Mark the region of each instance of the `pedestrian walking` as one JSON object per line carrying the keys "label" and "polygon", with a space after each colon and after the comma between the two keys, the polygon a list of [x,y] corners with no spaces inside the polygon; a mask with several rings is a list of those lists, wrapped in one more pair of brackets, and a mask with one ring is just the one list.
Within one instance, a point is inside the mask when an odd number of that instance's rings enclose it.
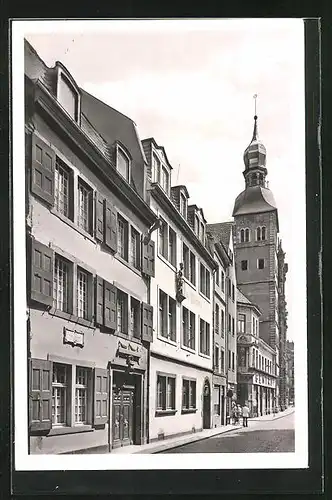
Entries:
{"label": "pedestrian walking", "polygon": [[249,408],[245,404],[242,409],[243,425],[244,427],[248,427]]}
{"label": "pedestrian walking", "polygon": [[237,412],[238,418],[238,422],[240,425],[240,420],[242,416],[242,409],[241,405],[237,405]]}

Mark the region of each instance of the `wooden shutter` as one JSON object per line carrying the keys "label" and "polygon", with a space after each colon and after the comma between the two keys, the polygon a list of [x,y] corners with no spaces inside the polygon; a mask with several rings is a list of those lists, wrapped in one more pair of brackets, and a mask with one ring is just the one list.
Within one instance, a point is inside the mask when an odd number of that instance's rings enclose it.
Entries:
{"label": "wooden shutter", "polygon": [[32,247],[31,256],[31,299],[52,307],[53,301],[53,276],[54,254],[53,250],[45,245],[42,244],[34,239],[31,242]]}
{"label": "wooden shutter", "polygon": [[115,330],[117,325],[116,309],[117,297],[117,290],[115,286],[111,284],[104,280],[104,326],[109,328]]}
{"label": "wooden shutter", "polygon": [[29,407],[29,430],[32,431],[50,430],[52,426],[52,362],[48,360],[32,359],[30,363],[30,371],[29,384],[30,388]]}
{"label": "wooden shutter", "polygon": [[97,325],[103,325],[104,323],[104,281],[101,277],[97,276],[96,275],[95,286],[95,317],[95,321]]}
{"label": "wooden shutter", "polygon": [[105,244],[115,253],[117,249],[117,216],[116,211],[112,204],[107,200],[105,200]]}
{"label": "wooden shutter", "polygon": [[32,164],[31,187],[31,191],[50,205],[54,205],[54,173],[56,157],[55,152],[43,141],[34,134],[32,135]]}
{"label": "wooden shutter", "polygon": [[104,225],[105,207],[105,201],[103,197],[98,193],[97,193],[95,201],[95,235],[96,239],[101,242],[104,242],[105,229]]}
{"label": "wooden shutter", "polygon": [[142,340],[149,342],[153,342],[153,306],[149,305],[145,303],[142,303]]}
{"label": "wooden shutter", "polygon": [[155,276],[155,243],[152,239],[146,243],[143,243],[142,260],[142,272],[147,275],[153,277]]}
{"label": "wooden shutter", "polygon": [[104,369],[96,368],[94,370],[94,401],[93,424],[94,426],[107,424],[108,419],[108,398],[109,376],[108,370]]}

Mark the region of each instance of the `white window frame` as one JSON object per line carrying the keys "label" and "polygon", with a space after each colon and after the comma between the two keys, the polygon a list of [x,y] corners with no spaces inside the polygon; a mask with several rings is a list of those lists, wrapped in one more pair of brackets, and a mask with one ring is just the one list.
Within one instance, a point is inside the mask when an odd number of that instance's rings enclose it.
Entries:
{"label": "white window frame", "polygon": [[[131,175],[131,158],[127,152],[125,150],[118,142],[116,145],[116,169],[117,171],[121,176],[124,179],[129,183],[130,183]],[[124,176],[123,176],[118,167],[119,157],[119,153],[123,155],[126,159],[128,162],[128,178],[127,178]]]}

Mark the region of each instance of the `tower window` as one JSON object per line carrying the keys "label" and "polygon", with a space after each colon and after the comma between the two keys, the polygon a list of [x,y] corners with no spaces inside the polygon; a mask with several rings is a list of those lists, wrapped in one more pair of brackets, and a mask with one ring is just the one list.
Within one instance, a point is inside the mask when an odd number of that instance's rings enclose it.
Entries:
{"label": "tower window", "polygon": [[245,230],[245,242],[249,242],[250,240],[250,232],[248,228],[246,229]]}
{"label": "tower window", "polygon": [[256,232],[256,240],[259,241],[264,241],[266,238],[266,227],[264,226],[262,227],[257,227]]}
{"label": "tower window", "polygon": [[246,229],[241,229],[240,232],[240,241],[241,243],[245,242],[249,242],[250,240],[250,231],[247,227]]}
{"label": "tower window", "polygon": [[266,229],[264,225],[262,228],[262,240],[265,240],[266,238]]}
{"label": "tower window", "polygon": [[258,269],[264,269],[265,265],[265,263],[264,259],[258,259]]}
{"label": "tower window", "polygon": [[241,270],[245,271],[248,270],[248,260],[242,260],[241,263]]}

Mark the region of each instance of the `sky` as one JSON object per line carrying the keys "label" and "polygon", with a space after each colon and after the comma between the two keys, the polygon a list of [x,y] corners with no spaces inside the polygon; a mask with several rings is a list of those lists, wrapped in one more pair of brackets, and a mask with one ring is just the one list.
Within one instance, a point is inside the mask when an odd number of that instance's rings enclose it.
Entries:
{"label": "sky", "polygon": [[304,29],[302,19],[239,19],[235,20],[127,21],[97,21],[98,27],[92,22],[59,21],[27,23],[25,36],[48,66],[53,66],[58,59],[66,66],[79,86],[135,121],[141,139],[153,136],[158,144],[164,146],[172,168],[172,185],[185,184],[189,190],[190,202],[202,207],[208,223],[231,220],[235,197],[244,189],[243,169],[243,153],[251,139],[253,130],[254,102],[253,95],[257,94],[258,133],[267,150],[268,181],[278,206],[280,233],[289,268],[286,284],[286,298],[288,305],[288,338],[295,341],[306,333],[305,256],[305,184],[304,61]]}

